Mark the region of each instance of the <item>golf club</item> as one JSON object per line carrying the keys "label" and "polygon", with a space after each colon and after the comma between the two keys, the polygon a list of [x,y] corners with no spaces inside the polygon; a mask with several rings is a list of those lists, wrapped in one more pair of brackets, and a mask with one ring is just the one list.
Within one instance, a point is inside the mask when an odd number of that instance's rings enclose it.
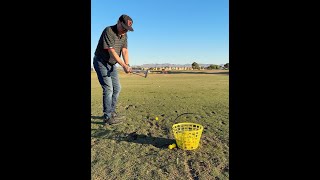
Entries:
{"label": "golf club", "polygon": [[[146,71],[140,70],[132,70],[132,72],[130,73],[141,76],[145,78],[147,78],[149,71],[150,70],[144,70]],[[142,72],[144,75],[139,74]]]}

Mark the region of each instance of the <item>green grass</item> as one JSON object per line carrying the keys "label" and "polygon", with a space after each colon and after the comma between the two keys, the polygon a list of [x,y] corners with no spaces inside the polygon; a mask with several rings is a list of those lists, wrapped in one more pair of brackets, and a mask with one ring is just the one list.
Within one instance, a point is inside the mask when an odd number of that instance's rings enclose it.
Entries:
{"label": "green grass", "polygon": [[[120,81],[122,86],[117,109],[118,113],[126,116],[122,124],[107,126],[102,125],[102,90],[95,73],[92,71],[92,92],[91,103],[92,107],[91,130],[91,172],[93,180],[126,179],[159,179],[163,180],[172,179],[176,180],[195,179],[229,179],[229,78],[228,73],[211,73],[220,71],[205,71],[209,73],[198,73],[194,72],[161,74],[149,74],[147,78],[137,75],[120,73]],[[204,126],[204,130],[200,140],[200,144],[197,150],[168,149],[168,145],[175,142],[172,131],[172,125],[180,122],[194,122]],[[155,120],[156,116],[160,120]]]}

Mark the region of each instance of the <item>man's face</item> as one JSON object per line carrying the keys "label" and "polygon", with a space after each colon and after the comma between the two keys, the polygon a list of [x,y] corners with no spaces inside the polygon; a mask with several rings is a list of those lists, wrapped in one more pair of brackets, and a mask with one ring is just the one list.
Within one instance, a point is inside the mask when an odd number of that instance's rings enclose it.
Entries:
{"label": "man's face", "polygon": [[119,36],[120,35],[124,35],[128,30],[124,28],[120,22],[118,20],[117,27]]}

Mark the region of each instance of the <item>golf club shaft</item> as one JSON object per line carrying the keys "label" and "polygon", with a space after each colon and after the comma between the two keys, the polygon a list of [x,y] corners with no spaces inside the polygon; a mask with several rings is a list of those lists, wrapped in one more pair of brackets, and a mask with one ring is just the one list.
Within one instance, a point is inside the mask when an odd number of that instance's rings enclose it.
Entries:
{"label": "golf club shaft", "polygon": [[141,76],[143,75],[138,74],[142,72],[144,74],[143,78],[144,76],[146,78],[148,74],[148,70],[144,71],[140,70],[132,70],[132,72],[130,73]]}

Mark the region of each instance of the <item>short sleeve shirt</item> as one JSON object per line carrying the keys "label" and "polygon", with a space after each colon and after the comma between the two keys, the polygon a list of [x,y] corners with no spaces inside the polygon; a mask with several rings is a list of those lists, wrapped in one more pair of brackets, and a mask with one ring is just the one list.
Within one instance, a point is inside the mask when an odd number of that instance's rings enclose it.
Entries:
{"label": "short sleeve shirt", "polygon": [[111,58],[110,57],[110,53],[109,55],[108,49],[113,48],[118,55],[121,56],[121,52],[122,48],[127,48],[127,34],[125,34],[121,37],[117,35],[117,28],[115,24],[114,26],[110,26],[105,28],[101,34],[97,47],[95,51],[95,56],[96,56],[110,64],[116,64],[117,62],[115,59]]}

